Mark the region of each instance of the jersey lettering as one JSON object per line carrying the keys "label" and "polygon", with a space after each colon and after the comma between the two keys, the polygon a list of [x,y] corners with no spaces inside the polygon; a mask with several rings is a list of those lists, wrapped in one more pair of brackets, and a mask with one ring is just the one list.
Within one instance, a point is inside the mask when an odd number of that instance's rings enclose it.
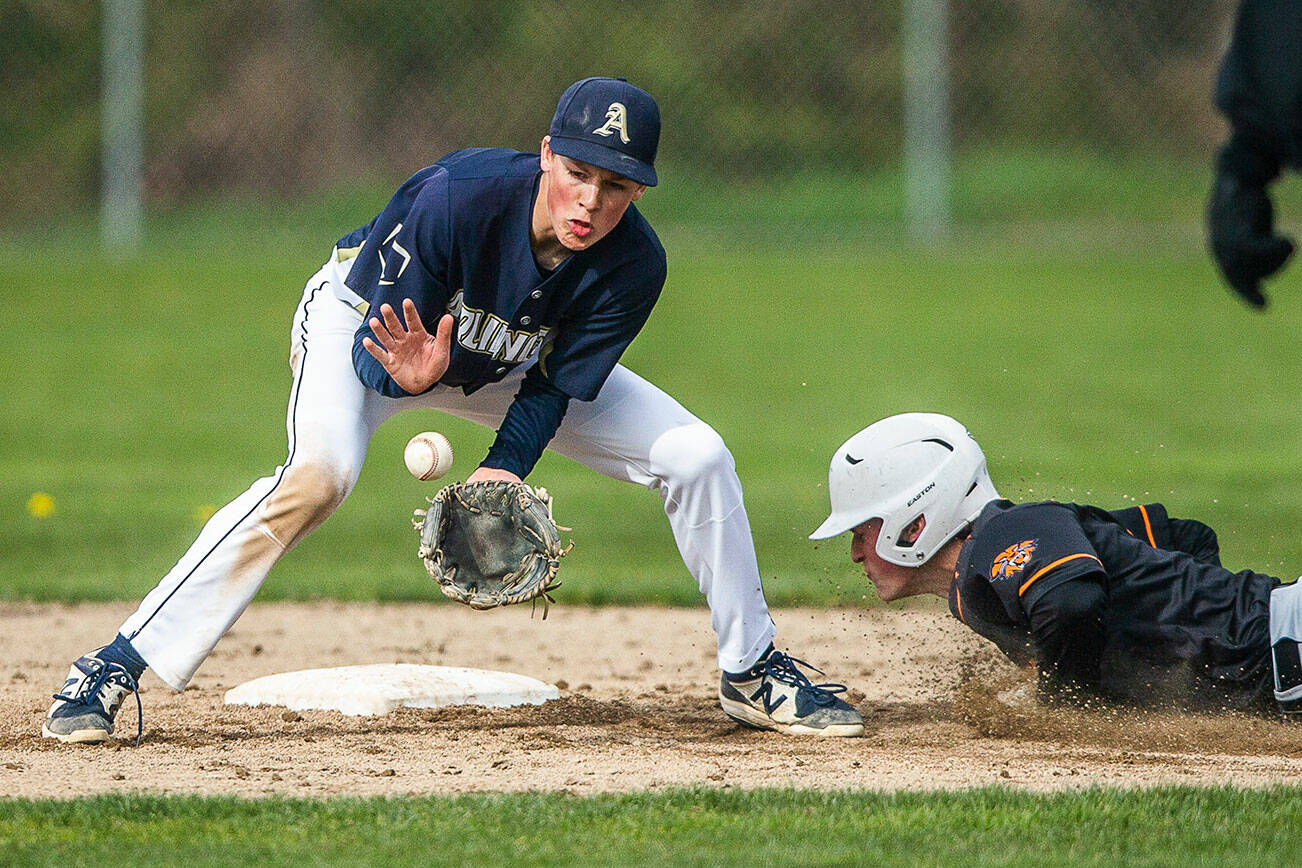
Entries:
{"label": "jersey lettering", "polygon": [[524,361],[530,357],[547,338],[551,331],[551,327],[544,327],[535,332],[511,330],[509,323],[494,314],[464,305],[464,291],[458,291],[448,304],[446,311],[458,319],[457,343],[466,350],[486,355],[498,360],[514,364]]}

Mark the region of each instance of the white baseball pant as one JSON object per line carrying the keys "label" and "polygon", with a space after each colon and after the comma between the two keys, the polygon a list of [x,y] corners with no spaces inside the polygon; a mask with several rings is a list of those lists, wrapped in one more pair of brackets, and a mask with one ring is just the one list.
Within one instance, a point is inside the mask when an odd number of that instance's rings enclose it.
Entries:
{"label": "white baseball pant", "polygon": [[[1269,599],[1269,628],[1274,674],[1274,696],[1279,703],[1295,703],[1302,698],[1302,683],[1297,682],[1297,667],[1288,663],[1297,664],[1299,660],[1299,647],[1302,643],[1302,577],[1298,580],[1273,589]],[[1286,664],[1281,671],[1281,663]]]}
{"label": "white baseball pant", "polygon": [[[364,387],[356,376],[351,357],[354,335],[362,320],[357,297],[342,283],[352,262],[339,263],[334,255],[307,285],[293,321],[291,355],[293,378],[287,415],[288,455],[285,463],[212,516],[190,548],[119,630],[165,683],[182,690],[206,657],[251,602],[275,562],[336,510],[354,487],[375,430],[395,413],[412,408],[432,408],[496,429],[511,404],[527,365],[522,365],[505,379],[466,396],[460,389],[439,387],[417,397],[390,399]],[[573,401],[549,448],[610,477],[641,484],[660,493],[681,555],[707,600],[718,642],[718,666],[728,672],[751,667],[776,635],[764,596],[740,484],[732,457],[718,434],[667,394],[621,365],[617,366],[593,402]]]}

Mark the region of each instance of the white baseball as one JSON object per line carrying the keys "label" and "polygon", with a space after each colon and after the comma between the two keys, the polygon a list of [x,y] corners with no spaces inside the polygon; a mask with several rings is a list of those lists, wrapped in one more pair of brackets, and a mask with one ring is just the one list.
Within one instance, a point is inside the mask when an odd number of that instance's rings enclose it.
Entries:
{"label": "white baseball", "polygon": [[453,450],[446,436],[438,432],[424,432],[411,437],[404,450],[404,461],[409,472],[420,481],[427,481],[440,478],[450,470],[453,462]]}

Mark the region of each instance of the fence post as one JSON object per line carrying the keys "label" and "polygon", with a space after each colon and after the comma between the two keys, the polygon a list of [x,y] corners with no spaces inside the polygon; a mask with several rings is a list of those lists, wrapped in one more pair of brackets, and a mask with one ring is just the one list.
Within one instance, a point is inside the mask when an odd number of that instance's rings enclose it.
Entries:
{"label": "fence post", "polygon": [[143,142],[143,76],[144,0],[102,0],[103,85],[101,109],[102,152],[101,235],[106,247],[130,253],[138,248],[142,235]]}
{"label": "fence post", "polygon": [[908,231],[911,237],[922,242],[942,241],[951,233],[951,171],[950,90],[947,0],[903,0],[902,60],[904,92],[904,153],[905,209]]}

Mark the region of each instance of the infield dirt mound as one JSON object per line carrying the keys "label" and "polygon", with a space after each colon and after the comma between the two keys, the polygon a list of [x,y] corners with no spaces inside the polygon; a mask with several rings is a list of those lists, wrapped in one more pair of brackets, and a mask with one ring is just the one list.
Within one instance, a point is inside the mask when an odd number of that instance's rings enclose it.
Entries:
{"label": "infield dirt mound", "polygon": [[[0,682],[8,687],[0,707],[0,795],[57,798],[112,791],[311,796],[537,790],[622,791],[684,785],[877,789],[955,788],[994,783],[1038,789],[1179,783],[1260,785],[1302,780],[1302,727],[1247,717],[1049,710],[1028,702],[1030,680],[939,608],[775,611],[780,646],[826,670],[828,680],[845,682],[868,727],[863,739],[794,738],[742,729],[717,708],[713,637],[705,609],[553,607],[549,620],[531,619],[527,607],[481,613],[448,604],[255,604],[221,643],[186,692],[177,695],[148,674],[144,681],[145,743],[134,748],[135,708],[130,701],[119,717],[120,743],[69,747],[39,737],[41,719],[72,658],[112,636],[131,606],[6,604],[0,607]],[[380,718],[222,705],[225,690],[253,677],[295,669],[388,661],[510,670],[559,684],[563,698],[540,706],[504,709],[403,710]]]}

